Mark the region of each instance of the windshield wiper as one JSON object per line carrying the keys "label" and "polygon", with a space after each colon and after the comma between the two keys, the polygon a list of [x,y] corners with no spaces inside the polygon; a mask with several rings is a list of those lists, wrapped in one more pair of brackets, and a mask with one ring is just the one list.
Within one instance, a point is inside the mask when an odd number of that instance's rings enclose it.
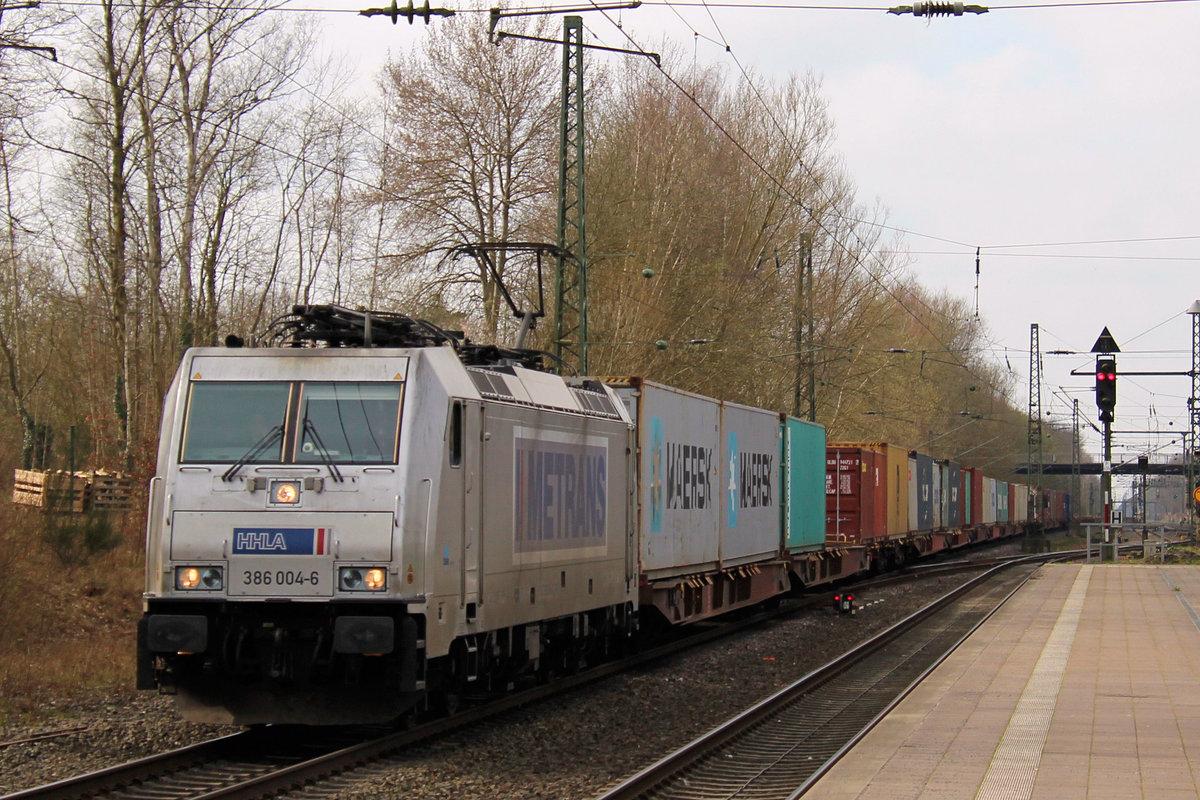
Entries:
{"label": "windshield wiper", "polygon": [[327,467],[335,482],[341,483],[344,479],[323,442],[311,420],[306,417],[303,424],[304,431],[311,439],[316,446],[319,455],[322,461]]}
{"label": "windshield wiper", "polygon": [[232,480],[246,463],[256,460],[276,439],[282,439],[283,425],[276,425],[265,434],[240,458],[231,465],[222,476],[222,480],[226,482]]}

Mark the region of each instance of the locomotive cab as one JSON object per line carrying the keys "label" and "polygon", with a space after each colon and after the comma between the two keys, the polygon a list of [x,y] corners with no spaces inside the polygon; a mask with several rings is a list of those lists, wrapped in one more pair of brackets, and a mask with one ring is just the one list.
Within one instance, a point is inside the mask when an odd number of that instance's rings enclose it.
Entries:
{"label": "locomotive cab", "polygon": [[[168,396],[158,474],[152,483],[147,562],[159,567],[147,573],[146,612],[139,633],[139,685],[180,693],[180,704],[193,718],[243,722],[302,720],[334,721],[398,715],[420,689],[418,653],[424,618],[407,607],[421,599],[415,587],[419,560],[411,554],[404,571],[403,516],[417,512],[409,500],[401,454],[408,438],[400,425],[405,403],[423,404],[406,390],[410,368],[427,353],[386,350],[346,351],[333,360],[319,350],[198,349],[188,352]],[[431,483],[440,476],[426,473],[420,479]]]}

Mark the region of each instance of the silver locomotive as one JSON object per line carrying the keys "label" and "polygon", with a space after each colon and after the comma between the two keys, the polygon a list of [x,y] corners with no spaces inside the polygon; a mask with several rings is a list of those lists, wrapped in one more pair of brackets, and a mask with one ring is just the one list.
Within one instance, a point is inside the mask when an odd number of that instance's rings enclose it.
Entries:
{"label": "silver locomotive", "polygon": [[283,346],[189,349],[166,396],[156,474],[151,484],[147,539],[147,579],[138,637],[138,686],[175,694],[184,716],[199,721],[325,724],[391,720],[428,703],[453,709],[473,687],[497,689],[556,671],[567,671],[625,645],[635,629],[638,593],[633,422],[617,394],[597,381],[563,378],[538,369],[527,352],[480,347],[404,317],[311,305],[297,308],[280,325]]}

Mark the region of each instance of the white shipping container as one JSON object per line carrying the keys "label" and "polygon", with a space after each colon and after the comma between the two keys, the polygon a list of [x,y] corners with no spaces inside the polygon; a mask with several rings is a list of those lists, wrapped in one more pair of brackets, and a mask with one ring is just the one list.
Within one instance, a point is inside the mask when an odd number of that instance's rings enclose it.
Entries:
{"label": "white shipping container", "polygon": [[984,524],[995,524],[997,521],[998,506],[997,508],[997,483],[995,479],[986,476],[983,478],[984,494],[982,507]]}
{"label": "white shipping container", "polygon": [[639,548],[640,572],[652,578],[691,574],[716,568],[720,562],[721,494],[719,461],[722,457],[720,403],[712,399],[646,381],[613,387],[637,423]]}
{"label": "white shipping container", "polygon": [[1015,507],[1010,509],[1010,519],[1015,522],[1028,522],[1028,510],[1030,495],[1030,486],[1022,484],[1014,484],[1015,488]]}
{"label": "white shipping container", "polygon": [[728,567],[772,557],[779,554],[782,546],[781,483],[782,423],[778,413],[722,402],[722,452],[720,490],[722,514],[721,567]]}
{"label": "white shipping container", "polygon": [[932,466],[932,495],[933,529],[940,530],[947,527],[947,517],[945,504],[948,500],[948,496],[944,492],[946,476],[946,468],[944,464],[939,462],[934,462]]}
{"label": "white shipping container", "polygon": [[774,558],[782,549],[782,420],[777,413],[724,402],[658,384],[637,380],[612,386],[637,423],[639,483],[638,512],[640,573],[652,579],[689,575]]}

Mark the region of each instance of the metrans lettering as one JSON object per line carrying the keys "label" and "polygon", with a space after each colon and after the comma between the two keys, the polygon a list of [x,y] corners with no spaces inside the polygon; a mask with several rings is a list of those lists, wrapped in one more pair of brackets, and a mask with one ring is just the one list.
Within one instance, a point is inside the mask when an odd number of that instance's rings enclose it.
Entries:
{"label": "metrans lettering", "polygon": [[606,540],[607,510],[607,447],[599,445],[516,438],[515,445],[514,547],[518,553],[553,551],[605,545]]}

